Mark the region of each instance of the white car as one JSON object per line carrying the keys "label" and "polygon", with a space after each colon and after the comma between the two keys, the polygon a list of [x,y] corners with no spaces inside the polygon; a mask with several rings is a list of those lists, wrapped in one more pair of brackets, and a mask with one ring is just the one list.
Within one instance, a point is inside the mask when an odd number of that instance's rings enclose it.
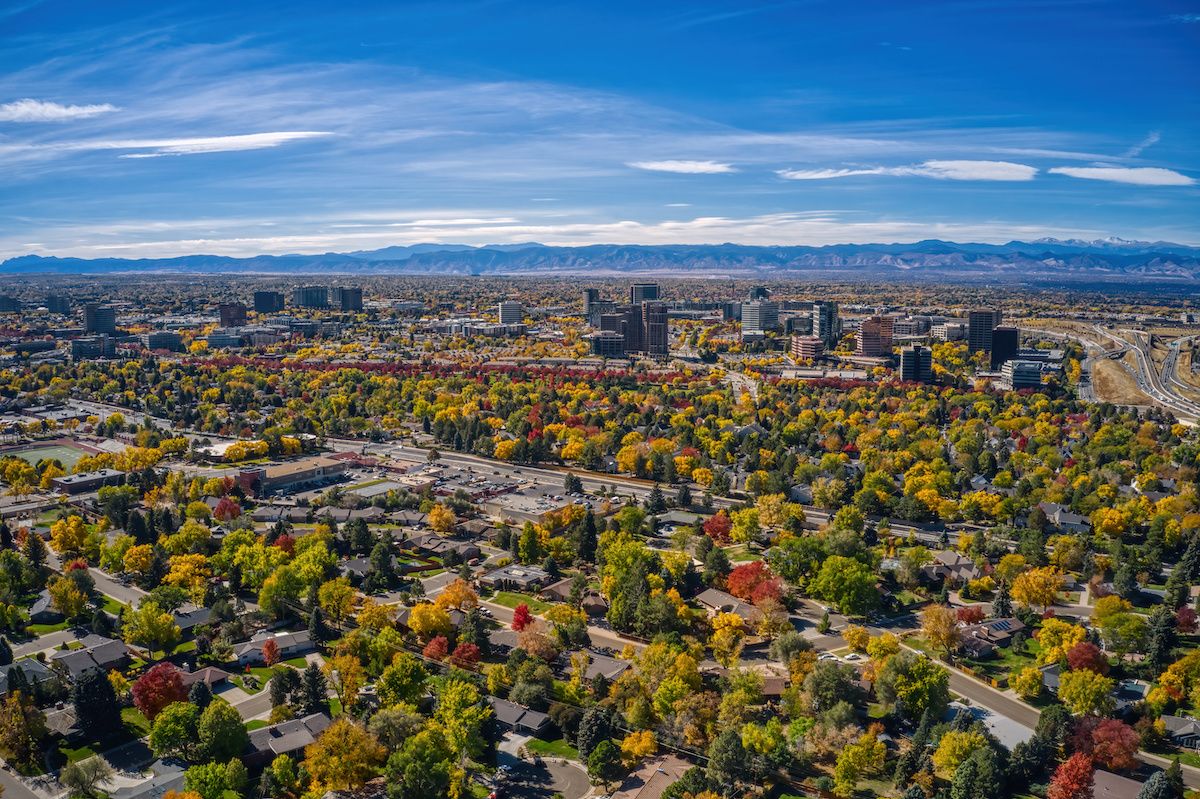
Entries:
{"label": "white car", "polygon": [[846,655],[841,659],[847,662],[859,662],[865,660],[864,656],[858,653],[851,653]]}
{"label": "white car", "polygon": [[818,661],[840,661],[839,657],[829,652],[823,652],[818,655]]}

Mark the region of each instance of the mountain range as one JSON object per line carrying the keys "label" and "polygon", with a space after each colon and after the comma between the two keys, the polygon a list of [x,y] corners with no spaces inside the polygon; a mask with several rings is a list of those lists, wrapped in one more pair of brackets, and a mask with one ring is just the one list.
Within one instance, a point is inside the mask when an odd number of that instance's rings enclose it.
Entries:
{"label": "mountain range", "polygon": [[0,263],[0,274],[95,274],[139,272],[279,274],[334,273],[432,275],[519,275],[526,274],[653,275],[797,277],[807,274],[847,277],[913,277],[1010,280],[1049,279],[1098,281],[1144,279],[1200,282],[1200,248],[1167,242],[1144,242],[1110,238],[1091,241],[1044,238],[1028,242],[1014,241],[1003,244],[961,243],[937,240],[887,244],[843,244],[819,246],[755,246],[734,244],[692,245],[620,245],[552,246],[535,243],[478,246],[430,243],[342,253],[265,255],[236,257],[201,254],[152,259],[86,259],[33,255],[14,257]]}

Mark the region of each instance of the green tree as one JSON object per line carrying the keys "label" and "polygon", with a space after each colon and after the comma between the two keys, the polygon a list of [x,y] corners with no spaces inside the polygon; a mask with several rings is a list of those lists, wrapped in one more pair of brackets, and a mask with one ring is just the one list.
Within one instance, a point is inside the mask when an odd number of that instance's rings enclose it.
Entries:
{"label": "green tree", "polygon": [[152,599],[143,600],[139,608],[126,613],[123,630],[124,641],[128,644],[145,648],[152,654],[173,649],[180,639],[181,632],[172,615],[164,610]]}
{"label": "green tree", "polygon": [[150,748],[157,757],[176,757],[186,760],[191,760],[200,748],[199,737],[199,724],[201,716],[199,709],[187,702],[178,702],[169,705],[159,713],[152,726],[149,738]]}
{"label": "green tree", "polygon": [[200,715],[198,725],[199,743],[207,759],[223,761],[241,756],[248,742],[248,735],[239,713],[233,706],[224,701],[218,700],[208,705]]}
{"label": "green tree", "polygon": [[909,651],[902,651],[889,659],[877,677],[876,690],[880,698],[885,704],[894,705],[900,714],[913,721],[920,719],[928,711],[938,714],[943,713],[949,702],[949,676],[947,671],[925,656]]}
{"label": "green tree", "polygon": [[103,795],[100,786],[113,775],[113,770],[103,758],[98,756],[93,756],[81,761],[72,762],[63,767],[59,774],[59,782],[69,790],[71,798],[91,799]]}
{"label": "green tree", "polygon": [[419,659],[408,653],[400,653],[383,672],[377,681],[376,690],[381,706],[386,708],[405,703],[415,703],[424,692],[428,677],[428,673]]}
{"label": "green tree", "polygon": [[855,615],[863,615],[877,604],[879,596],[876,589],[877,575],[866,565],[852,558],[836,555],[827,558],[822,564],[816,578],[809,587],[813,594],[834,604],[844,613]]}
{"label": "green tree", "polygon": [[1058,693],[1059,698],[1071,713],[1078,715],[1102,715],[1110,709],[1113,701],[1111,694],[1114,684],[1113,679],[1089,670],[1067,671],[1061,675]]}
{"label": "green tree", "polygon": [[602,740],[593,749],[587,759],[587,772],[593,783],[602,785],[605,791],[609,791],[609,785],[619,779],[624,772],[619,748],[610,740]]}
{"label": "green tree", "polygon": [[437,728],[427,728],[406,739],[389,757],[385,772],[389,788],[389,799],[442,799],[448,796],[454,765],[454,754]]}
{"label": "green tree", "polygon": [[90,738],[96,738],[114,729],[113,719],[119,716],[118,699],[111,683],[103,672],[94,669],[86,672],[77,679],[72,688],[72,700],[76,714],[77,724],[82,732]]}

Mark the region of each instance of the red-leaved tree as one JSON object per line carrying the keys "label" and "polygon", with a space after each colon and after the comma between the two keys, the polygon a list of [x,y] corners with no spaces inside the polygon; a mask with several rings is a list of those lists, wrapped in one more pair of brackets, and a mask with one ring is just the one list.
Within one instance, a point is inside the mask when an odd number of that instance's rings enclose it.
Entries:
{"label": "red-leaved tree", "polygon": [[732,524],[730,517],[722,510],[705,521],[702,528],[705,534],[718,543],[728,543]]}
{"label": "red-leaved tree", "polygon": [[423,650],[423,655],[432,660],[441,661],[446,658],[449,650],[448,640],[445,636],[439,635],[430,640]]}
{"label": "red-leaved tree", "polygon": [[726,579],[727,590],[736,597],[749,600],[760,585],[773,579],[773,575],[763,561],[753,561],[739,566],[730,571]]}
{"label": "red-leaved tree", "polygon": [[1088,716],[1078,720],[1070,742],[1071,747],[1076,753],[1087,755],[1097,764],[1110,771],[1128,771],[1138,766],[1136,755],[1140,745],[1139,735],[1131,726],[1117,719]]}
{"label": "red-leaved tree", "polygon": [[1181,632],[1187,634],[1196,632],[1197,628],[1197,612],[1191,607],[1186,605],[1179,608],[1176,614],[1177,629]]}
{"label": "red-leaved tree", "polygon": [[957,621],[963,624],[977,624],[985,618],[984,610],[978,605],[967,606],[959,607],[956,612]]}
{"label": "red-leaved tree", "polygon": [[1100,674],[1106,674],[1109,669],[1109,664],[1101,649],[1089,641],[1083,641],[1074,645],[1067,653],[1067,660],[1069,668],[1073,671],[1082,670],[1088,670]]}
{"label": "red-leaved tree", "polygon": [[151,668],[133,683],[131,690],[135,706],[147,720],[152,721],[169,704],[187,700],[187,693],[182,682],[182,674],[176,666],[168,662],[162,662]]}
{"label": "red-leaved tree", "polygon": [[451,664],[459,668],[468,669],[472,669],[481,661],[481,655],[480,648],[472,643],[464,642],[458,644],[450,656],[450,660]]}
{"label": "red-leaved tree", "polygon": [[515,631],[520,632],[532,623],[534,619],[527,604],[521,603],[515,607],[511,628]]}
{"label": "red-leaved tree", "polygon": [[273,666],[279,661],[281,653],[278,644],[272,639],[268,639],[263,643],[262,650],[262,656],[264,663],[268,666]]}
{"label": "red-leaved tree", "polygon": [[1094,767],[1092,760],[1088,755],[1081,752],[1073,755],[1061,764],[1054,773],[1047,791],[1047,799],[1093,799]]}
{"label": "red-leaved tree", "polygon": [[212,515],[220,521],[227,522],[237,518],[241,513],[241,508],[236,501],[228,497],[223,497],[217,504]]}

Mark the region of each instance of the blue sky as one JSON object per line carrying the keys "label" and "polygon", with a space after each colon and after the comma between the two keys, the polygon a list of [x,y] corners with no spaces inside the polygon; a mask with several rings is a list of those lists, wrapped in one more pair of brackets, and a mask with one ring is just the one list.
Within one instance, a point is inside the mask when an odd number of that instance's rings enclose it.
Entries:
{"label": "blue sky", "polygon": [[448,2],[111,3],[11,0],[0,7],[0,257],[30,252],[91,257],[344,251],[420,242],[693,243],[813,244],[943,238],[964,241],[1113,236],[1200,243],[1200,2],[1075,0],[818,0],[655,2]]}

